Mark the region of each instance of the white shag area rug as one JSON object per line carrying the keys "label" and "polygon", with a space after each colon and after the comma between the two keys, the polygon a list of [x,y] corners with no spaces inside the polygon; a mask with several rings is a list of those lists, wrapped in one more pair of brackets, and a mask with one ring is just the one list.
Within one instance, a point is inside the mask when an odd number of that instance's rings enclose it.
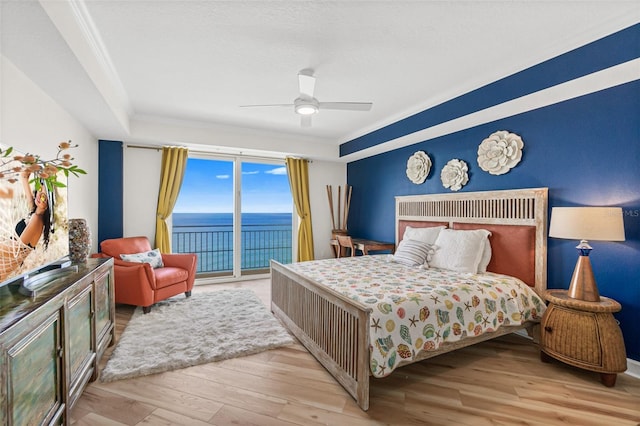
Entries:
{"label": "white shag area rug", "polygon": [[101,381],[105,382],[153,374],[200,364],[253,354],[277,347],[293,343],[293,339],[278,321],[251,290],[241,289],[230,289],[194,294],[189,299],[181,295],[155,304],[149,314],[143,314],[141,308],[136,309],[100,376]]}

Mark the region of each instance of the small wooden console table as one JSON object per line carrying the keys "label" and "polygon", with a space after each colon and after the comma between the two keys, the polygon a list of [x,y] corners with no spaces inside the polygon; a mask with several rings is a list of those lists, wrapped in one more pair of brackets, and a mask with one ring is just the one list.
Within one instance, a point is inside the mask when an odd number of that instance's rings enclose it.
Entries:
{"label": "small wooden console table", "polygon": [[[395,244],[388,242],[382,242],[378,241],[359,238],[352,238],[353,243],[355,248],[361,251],[364,255],[368,255],[372,251],[389,251],[394,254],[395,248]],[[340,248],[336,239],[331,239],[330,244],[334,250],[334,256],[338,257],[337,256],[337,252]]]}

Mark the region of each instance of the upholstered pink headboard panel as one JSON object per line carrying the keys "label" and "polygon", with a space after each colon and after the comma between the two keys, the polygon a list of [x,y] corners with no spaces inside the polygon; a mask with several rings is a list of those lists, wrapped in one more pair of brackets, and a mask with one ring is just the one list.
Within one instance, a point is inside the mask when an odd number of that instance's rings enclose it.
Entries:
{"label": "upholstered pink headboard panel", "polygon": [[485,229],[491,232],[490,240],[492,251],[492,257],[487,269],[487,271],[513,276],[523,281],[531,287],[535,287],[535,247],[536,227],[530,226],[460,223],[453,223],[452,229],[468,230],[471,229]]}

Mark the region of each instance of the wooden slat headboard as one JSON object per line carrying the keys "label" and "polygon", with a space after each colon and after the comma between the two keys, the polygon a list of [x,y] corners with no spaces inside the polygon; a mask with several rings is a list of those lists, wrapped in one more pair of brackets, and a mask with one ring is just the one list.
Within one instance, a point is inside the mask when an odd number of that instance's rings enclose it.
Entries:
{"label": "wooden slat headboard", "polygon": [[[492,270],[490,265],[489,270],[516,276],[535,288],[539,295],[544,293],[547,283],[547,240],[548,188],[533,188],[510,190],[401,196],[396,197],[396,245],[402,237],[404,228],[408,225],[419,226],[421,222],[448,223],[450,228],[462,229],[477,228],[487,225],[500,243],[492,246],[498,270]],[[500,265],[512,265],[506,270]],[[516,260],[512,256],[519,256]],[[500,261],[501,258],[509,261]]]}

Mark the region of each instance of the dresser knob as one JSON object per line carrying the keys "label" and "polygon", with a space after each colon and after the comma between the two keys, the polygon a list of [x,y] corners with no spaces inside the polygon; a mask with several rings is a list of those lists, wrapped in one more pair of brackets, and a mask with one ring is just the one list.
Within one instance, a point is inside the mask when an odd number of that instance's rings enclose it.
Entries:
{"label": "dresser knob", "polygon": [[549,326],[545,326],[544,328],[546,332],[551,333],[553,330],[553,328]]}

